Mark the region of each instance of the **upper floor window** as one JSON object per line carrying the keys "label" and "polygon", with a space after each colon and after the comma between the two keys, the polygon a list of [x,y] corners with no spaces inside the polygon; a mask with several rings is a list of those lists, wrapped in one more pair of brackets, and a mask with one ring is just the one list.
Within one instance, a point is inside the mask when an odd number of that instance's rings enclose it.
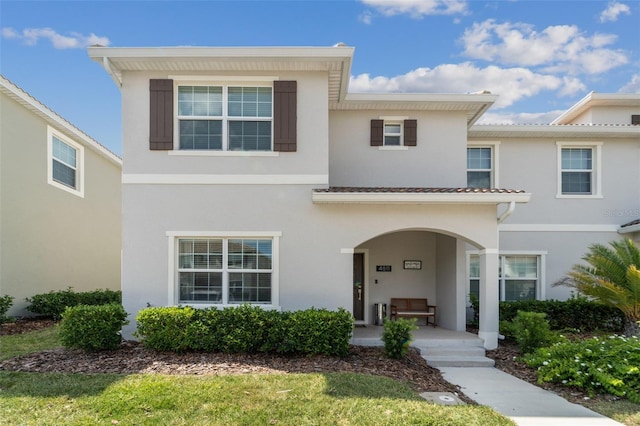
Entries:
{"label": "upper floor window", "polygon": [[240,151],[272,151],[273,96],[271,87],[215,86],[187,86],[179,85],[178,90],[178,115],[179,149],[184,150],[217,150]]}
{"label": "upper floor window", "polygon": [[49,127],[48,132],[48,180],[49,184],[81,197],[84,195],[84,187],[83,162],[84,152],[83,147]]}
{"label": "upper floor window", "polygon": [[381,118],[371,120],[370,146],[379,146],[382,149],[387,148],[394,149],[408,149],[403,147],[417,146],[417,120],[411,119],[407,117],[379,117]]}
{"label": "upper floor window", "polygon": [[600,160],[601,144],[578,144],[566,143],[558,143],[558,160],[559,168],[558,197],[570,197],[575,196],[582,197],[586,196],[591,197],[600,197]]}
{"label": "upper floor window", "polygon": [[467,147],[467,186],[470,188],[492,188],[492,147]]}
{"label": "upper floor window", "polygon": [[297,81],[281,81],[274,77],[225,77],[226,84],[200,84],[202,76],[185,76],[181,82],[175,84],[173,79],[150,79],[149,84],[149,149],[155,151],[174,151],[179,155],[271,156],[276,156],[280,152],[297,152]]}

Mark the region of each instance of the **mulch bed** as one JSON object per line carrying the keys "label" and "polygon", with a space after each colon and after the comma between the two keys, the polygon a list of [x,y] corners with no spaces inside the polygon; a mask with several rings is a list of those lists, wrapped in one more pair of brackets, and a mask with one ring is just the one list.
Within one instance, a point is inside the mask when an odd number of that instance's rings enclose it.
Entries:
{"label": "mulch bed", "polygon": [[[333,372],[354,372],[388,377],[407,383],[418,392],[451,392],[457,394],[459,398],[468,403],[475,403],[463,394],[458,387],[444,380],[438,370],[427,365],[416,349],[410,349],[408,356],[401,360],[388,359],[380,347],[351,346],[349,355],[343,358],[324,356],[291,356],[268,354],[185,353],[159,352],[147,349],[137,342],[124,341],[117,350],[102,351],[97,353],[89,353],[78,350],[56,349],[14,358],[0,362],[0,370],[31,372],[49,372],[95,374],[102,373],[125,374],[142,373],[151,374],[212,375],[252,374],[318,373]],[[52,321],[20,321],[13,324],[7,324],[0,326],[0,334],[12,334],[34,330],[53,325]]]}
{"label": "mulch bed", "polygon": [[[103,373],[124,374],[144,373],[151,374],[212,375],[353,372],[389,377],[407,383],[418,392],[451,392],[467,403],[476,404],[469,398],[456,386],[444,380],[439,370],[428,366],[417,350],[411,348],[406,359],[396,360],[387,358],[380,347],[351,346],[349,355],[343,358],[324,356],[291,356],[266,354],[185,353],[159,352],[147,349],[137,342],[124,341],[117,350],[89,353],[79,350],[57,349],[18,357],[0,362],[0,370],[32,372],[49,372],[95,374]],[[501,340],[498,349],[487,352],[487,357],[493,358],[498,369],[557,394],[571,402],[589,407],[599,401],[609,401],[619,399],[611,395],[597,395],[591,398],[581,390],[549,383],[538,384],[535,370],[518,359],[521,355],[515,343]],[[23,319],[0,326],[0,335],[17,334],[53,326],[56,322],[46,319]]]}

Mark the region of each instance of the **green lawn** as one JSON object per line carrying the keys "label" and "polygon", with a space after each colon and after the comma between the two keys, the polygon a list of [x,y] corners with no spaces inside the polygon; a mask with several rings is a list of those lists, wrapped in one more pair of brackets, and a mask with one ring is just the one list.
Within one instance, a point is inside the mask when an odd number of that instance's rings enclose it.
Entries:
{"label": "green lawn", "polygon": [[345,425],[405,425],[410,424],[433,425],[512,425],[511,421],[486,407],[468,406],[445,407],[431,404],[423,400],[404,384],[390,379],[358,374],[315,374],[251,375],[215,377],[144,375],[91,375],[0,372],[0,410],[3,414],[3,425],[122,424],[222,425],[249,424],[308,425],[326,424]]}
{"label": "green lawn", "polygon": [[0,336],[0,361],[18,356],[55,348],[62,346],[59,339],[59,330],[58,325],[27,333],[12,335],[4,335]]}

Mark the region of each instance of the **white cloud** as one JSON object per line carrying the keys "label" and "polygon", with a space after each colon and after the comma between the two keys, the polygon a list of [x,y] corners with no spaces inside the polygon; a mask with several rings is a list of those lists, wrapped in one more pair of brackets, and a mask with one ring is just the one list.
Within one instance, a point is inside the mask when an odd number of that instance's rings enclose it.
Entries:
{"label": "white cloud", "polygon": [[495,108],[501,108],[507,107],[520,100],[534,96],[543,91],[556,91],[561,95],[573,95],[587,89],[578,79],[570,78],[561,78],[552,75],[536,73],[524,68],[501,68],[494,66],[479,68],[469,62],[458,64],[448,64],[440,65],[434,68],[419,68],[402,75],[389,78],[382,76],[372,77],[368,74],[363,74],[352,76],[350,84],[350,92],[402,92],[435,93],[468,93],[483,90],[499,95]]}
{"label": "white cloud", "polygon": [[372,13],[368,11],[366,11],[364,12],[358,16],[358,20],[363,23],[367,25],[370,25],[372,22]]}
{"label": "white cloud", "polygon": [[474,25],[466,30],[460,40],[464,48],[463,55],[472,58],[509,65],[539,67],[548,72],[599,74],[629,62],[626,54],[619,50],[605,48],[616,42],[617,36],[610,34],[597,34],[590,36],[583,33],[574,25],[549,26],[540,32],[536,31],[533,25],[522,23],[499,23],[492,19]]}
{"label": "white cloud", "polygon": [[99,37],[92,33],[89,35],[83,35],[79,33],[73,32],[67,36],[59,34],[55,30],[48,28],[25,28],[21,33],[12,28],[2,28],[2,37],[10,39],[20,39],[27,45],[32,46],[37,44],[40,39],[48,39],[56,49],[65,49],[84,48],[96,44],[107,46],[111,43],[107,37]]}
{"label": "white cloud", "polygon": [[631,80],[622,87],[620,88],[619,93],[640,93],[640,74],[636,74],[632,76]]}
{"label": "white cloud", "polygon": [[386,16],[390,16],[406,14],[415,19],[419,19],[427,15],[443,15],[468,14],[468,5],[466,0],[360,0],[365,4],[375,9]]}
{"label": "white cloud", "polygon": [[477,124],[503,124],[507,125],[516,124],[548,124],[564,112],[564,110],[560,110],[538,113],[495,113],[490,111],[486,113],[478,120]]}
{"label": "white cloud", "polygon": [[629,6],[623,3],[621,3],[614,1],[609,2],[607,7],[600,15],[600,22],[616,22],[620,14],[624,14],[629,15],[631,14]]}

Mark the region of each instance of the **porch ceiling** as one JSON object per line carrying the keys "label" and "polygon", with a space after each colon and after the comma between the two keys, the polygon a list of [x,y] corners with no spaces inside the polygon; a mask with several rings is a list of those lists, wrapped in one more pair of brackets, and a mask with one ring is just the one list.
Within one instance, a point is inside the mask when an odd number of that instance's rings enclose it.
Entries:
{"label": "porch ceiling", "polygon": [[312,196],[313,203],[338,203],[361,204],[479,204],[524,203],[529,202],[531,195],[523,190],[504,189],[466,188],[402,188],[380,187],[332,187],[324,189],[314,189]]}

